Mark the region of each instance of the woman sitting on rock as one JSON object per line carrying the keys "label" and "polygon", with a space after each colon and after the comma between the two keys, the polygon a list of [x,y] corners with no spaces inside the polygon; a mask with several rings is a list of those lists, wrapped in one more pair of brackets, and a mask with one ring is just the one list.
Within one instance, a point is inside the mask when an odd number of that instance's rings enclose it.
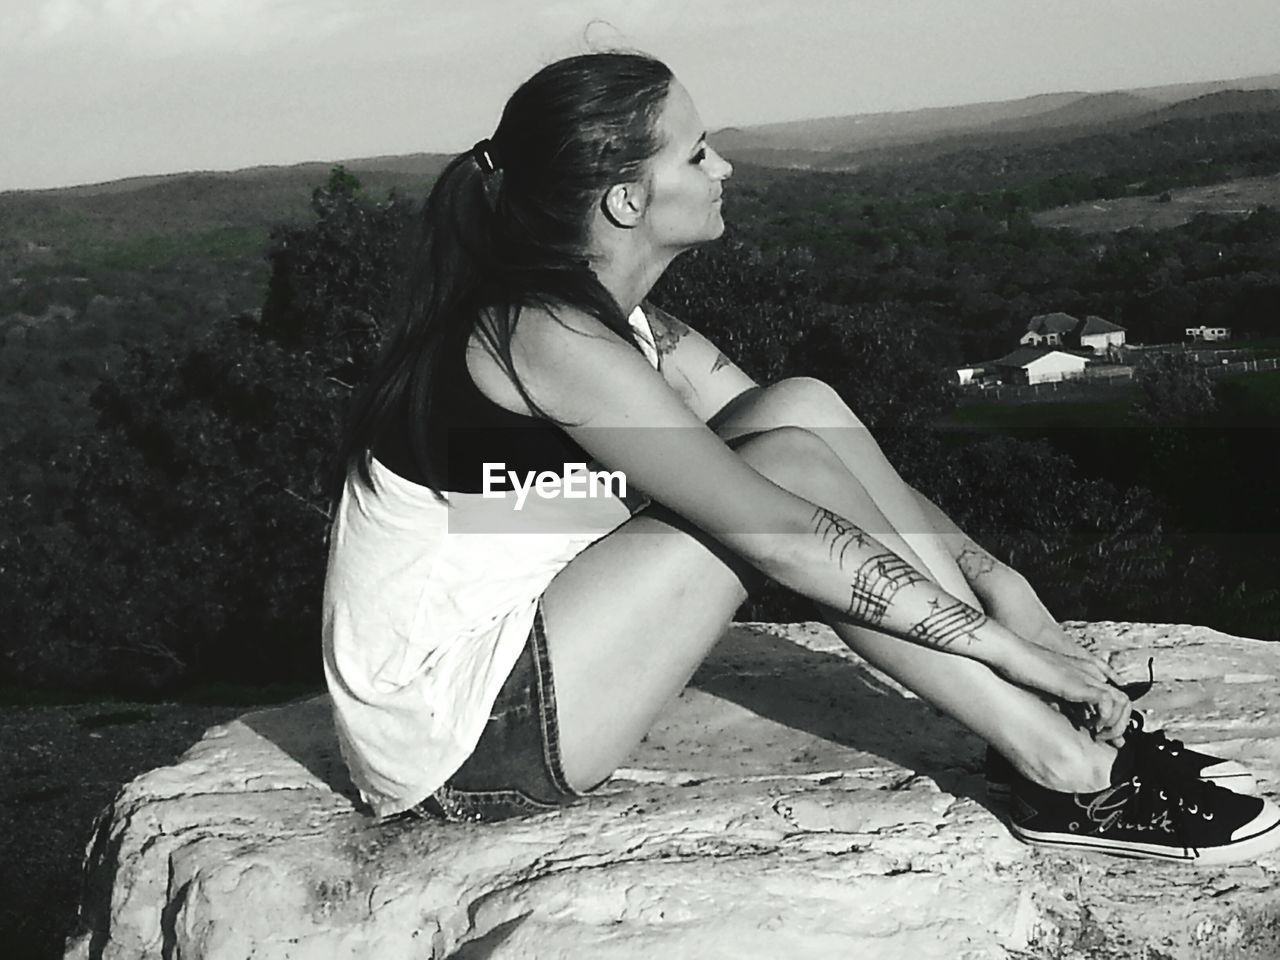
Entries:
{"label": "woman sitting on rock", "polygon": [[692,99],[665,65],[644,55],[607,53],[568,58],[542,69],[513,94],[493,135],[447,164],[425,205],[397,329],[355,407],[345,444],[346,479],[334,521],[325,602],[325,664],[344,755],[363,796],[379,816],[411,811],[448,819],[492,820],[569,805],[610,776],[686,683],[750,591],[767,578],[805,596],[850,648],[990,743],[988,776],[1012,790],[1012,830],[1024,840],[1160,858],[1219,862],[1249,857],[1280,842],[1280,817],[1270,803],[1221,788],[1212,778],[1247,782],[1238,766],[1186,750],[1172,757],[1159,736],[1141,730],[1108,664],[1068,640],[1021,576],[983,551],[895,473],[856,417],[827,385],[804,377],[759,387],[700,334],[644,299],[673,258],[722,234],[722,191],[733,167],[713,150]]}

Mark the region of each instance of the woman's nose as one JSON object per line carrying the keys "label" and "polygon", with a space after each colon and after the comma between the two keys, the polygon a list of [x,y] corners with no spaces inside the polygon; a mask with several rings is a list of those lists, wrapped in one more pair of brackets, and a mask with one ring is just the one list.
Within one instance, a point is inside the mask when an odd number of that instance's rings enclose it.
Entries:
{"label": "woman's nose", "polygon": [[731,163],[717,152],[715,155],[718,161],[717,171],[715,175],[718,180],[727,180],[733,174],[733,167]]}

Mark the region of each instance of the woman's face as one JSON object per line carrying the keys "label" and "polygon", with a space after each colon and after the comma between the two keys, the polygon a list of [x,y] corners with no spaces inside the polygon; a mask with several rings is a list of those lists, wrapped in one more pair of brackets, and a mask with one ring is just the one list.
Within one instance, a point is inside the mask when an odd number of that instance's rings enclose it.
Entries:
{"label": "woman's face", "polygon": [[662,248],[684,249],[719,237],[724,230],[721,208],[722,183],[733,173],[731,164],[714,151],[706,141],[706,130],[689,94],[679,82],[673,79],[658,124],[658,132],[665,146],[649,163],[649,194],[643,220],[655,245]]}

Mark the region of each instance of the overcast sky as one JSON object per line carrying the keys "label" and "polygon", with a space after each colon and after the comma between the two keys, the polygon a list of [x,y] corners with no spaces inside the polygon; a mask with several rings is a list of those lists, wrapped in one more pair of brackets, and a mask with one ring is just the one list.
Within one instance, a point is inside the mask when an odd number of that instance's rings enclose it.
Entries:
{"label": "overcast sky", "polygon": [[0,0],[0,189],[69,185],[143,174],[462,149],[492,130],[507,94],[542,63],[583,50],[613,46],[639,47],[666,60],[692,92],[709,127],[994,100],[1065,90],[1105,90],[1280,72],[1280,0],[552,0]]}

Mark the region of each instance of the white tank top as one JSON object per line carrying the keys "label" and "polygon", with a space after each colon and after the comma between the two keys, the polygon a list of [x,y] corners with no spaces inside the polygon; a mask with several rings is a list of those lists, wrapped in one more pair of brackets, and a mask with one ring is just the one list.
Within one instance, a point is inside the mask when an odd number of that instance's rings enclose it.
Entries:
{"label": "white tank top", "polygon": [[[497,694],[526,642],[539,598],[556,574],[586,547],[630,518],[627,504],[600,488],[601,496],[572,499],[526,496],[519,511],[514,510],[515,492],[496,500],[477,493],[446,493],[442,503],[430,489],[404,479],[373,458],[370,467],[373,490],[349,475],[332,523],[323,607],[324,666],[341,750],[355,785],[378,817],[398,813],[422,801],[446,781],[474,750]],[[638,307],[629,318],[649,362],[657,369],[658,357],[649,321]]]}

